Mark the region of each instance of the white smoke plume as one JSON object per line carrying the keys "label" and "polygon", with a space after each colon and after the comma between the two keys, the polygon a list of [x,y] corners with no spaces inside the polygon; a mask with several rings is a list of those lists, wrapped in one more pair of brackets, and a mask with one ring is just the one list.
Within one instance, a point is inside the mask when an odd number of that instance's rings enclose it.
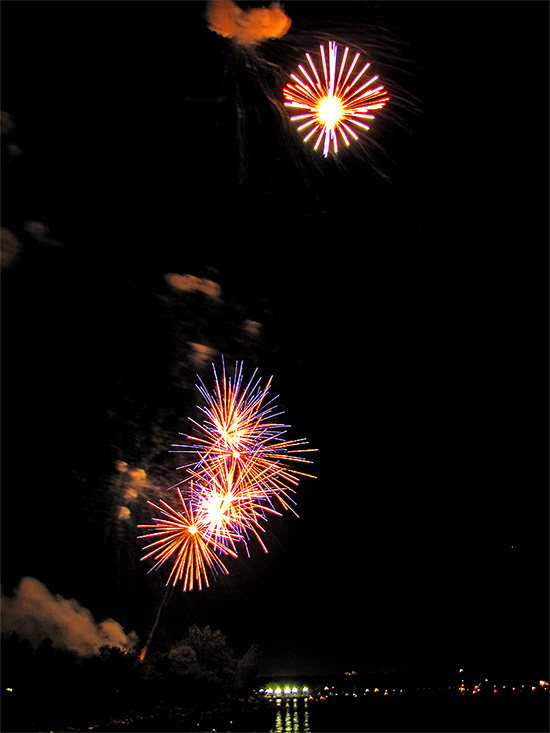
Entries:
{"label": "white smoke plume", "polygon": [[98,654],[100,647],[107,645],[121,648],[126,651],[132,650],[138,642],[138,638],[134,631],[126,634],[120,624],[112,619],[107,619],[99,623],[95,621],[90,611],[82,606],[74,599],[67,599],[58,594],[52,594],[43,583],[35,578],[23,577],[12,598],[1,593],[1,614],[2,634],[8,635],[15,631],[20,637],[27,639],[37,648],[47,636],[51,639],[54,647],[72,651],[81,656],[92,656]]}

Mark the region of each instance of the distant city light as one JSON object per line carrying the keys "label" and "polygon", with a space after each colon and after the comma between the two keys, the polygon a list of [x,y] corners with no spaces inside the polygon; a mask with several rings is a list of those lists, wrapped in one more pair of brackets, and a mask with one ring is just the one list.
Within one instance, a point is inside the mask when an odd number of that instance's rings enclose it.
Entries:
{"label": "distant city light", "polygon": [[306,686],[300,688],[296,685],[287,684],[285,685],[277,686],[276,688],[270,687],[260,689],[259,692],[263,694],[267,697],[271,696],[280,697],[283,695],[288,696],[296,697],[305,695],[309,695],[310,689]]}
{"label": "distant city light", "polygon": [[[276,701],[278,706],[284,705],[284,700],[292,699],[295,706],[300,698],[305,699],[306,705],[308,700],[324,700],[334,697],[343,696],[356,698],[374,692],[387,696],[391,693],[401,693],[410,691],[402,688],[363,688],[363,692],[342,689],[339,685],[333,686],[324,685],[311,692],[308,686],[299,686],[291,682],[285,683],[274,688],[270,687],[260,689],[259,693],[268,698],[272,697]],[[533,694],[541,689],[547,692],[550,688],[549,682],[542,680],[534,680],[527,684],[502,684],[498,681],[490,682],[485,677],[485,683],[482,678],[476,684],[472,683],[467,685],[463,682],[458,685],[433,687],[433,686],[415,688],[417,692],[432,692],[436,690],[458,690],[462,696],[475,695],[482,692],[495,694],[501,692],[506,696],[514,693],[519,695],[524,687],[526,693],[530,688]]]}

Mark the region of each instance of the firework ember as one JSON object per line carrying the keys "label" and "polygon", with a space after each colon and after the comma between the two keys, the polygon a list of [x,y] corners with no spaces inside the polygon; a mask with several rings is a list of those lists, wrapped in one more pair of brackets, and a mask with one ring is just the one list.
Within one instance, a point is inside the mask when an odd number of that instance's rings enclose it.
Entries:
{"label": "firework ember", "polygon": [[378,74],[369,78],[366,73],[370,66],[370,61],[363,65],[359,63],[360,53],[356,53],[352,61],[348,64],[349,47],[345,47],[340,63],[338,65],[338,45],[333,41],[328,42],[328,53],[323,45],[319,46],[322,66],[322,77],[309,54],[305,53],[310,69],[300,64],[298,68],[301,74],[291,74],[291,79],[283,89],[285,105],[290,108],[303,111],[290,117],[292,121],[298,123],[297,130],[305,133],[304,142],[314,139],[313,149],[317,150],[323,140],[323,155],[327,157],[332,143],[333,152],[338,153],[338,137],[349,147],[351,138],[358,141],[360,132],[369,130],[368,120],[374,119],[373,111],[382,109],[390,99],[383,85],[377,84]]}

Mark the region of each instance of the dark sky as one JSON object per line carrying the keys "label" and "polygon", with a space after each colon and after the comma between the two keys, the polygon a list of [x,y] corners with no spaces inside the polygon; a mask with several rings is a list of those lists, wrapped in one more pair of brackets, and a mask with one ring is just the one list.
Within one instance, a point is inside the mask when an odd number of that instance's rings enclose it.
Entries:
{"label": "dark sky", "polygon": [[[151,516],[145,499],[158,499],[177,478],[178,457],[167,452],[196,412],[195,373],[211,382],[211,361],[242,359],[265,379],[271,375],[293,438],[307,437],[315,453],[315,479],[300,482],[297,519],[289,514],[266,524],[267,556],[255,547],[207,590],[171,596],[154,641],[164,648],[183,636],[190,622],[219,628],[242,650],[255,641],[264,649],[264,672],[467,666],[508,674],[544,674],[548,657],[547,305],[548,269],[548,4],[543,2],[286,2],[293,23],[287,37],[260,45],[252,56],[206,28],[202,2],[2,2],[2,219],[3,379],[2,586],[10,594],[24,575],[36,578],[51,591],[87,607],[97,621],[111,617],[145,641],[163,596],[165,572],[146,575],[135,525]],[[271,101],[306,52],[317,47],[320,32],[365,48],[393,98],[360,145],[334,160],[310,155]],[[216,282],[220,294],[175,290],[165,278],[170,272]],[[116,469],[118,460],[147,473],[141,485]]]}

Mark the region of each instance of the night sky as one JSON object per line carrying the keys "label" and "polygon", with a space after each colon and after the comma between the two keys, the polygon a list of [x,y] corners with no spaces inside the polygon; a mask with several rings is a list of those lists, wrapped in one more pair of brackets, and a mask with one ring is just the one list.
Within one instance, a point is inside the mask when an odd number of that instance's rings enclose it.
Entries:
{"label": "night sky", "polygon": [[[99,622],[111,617],[145,643],[164,594],[165,568],[148,576],[136,525],[152,516],[146,500],[157,501],[180,476],[181,457],[169,452],[197,413],[196,373],[212,385],[212,362],[244,360],[245,373],[271,377],[292,438],[307,438],[314,453],[314,478],[300,481],[296,512],[266,523],[267,556],[256,544],[203,592],[173,591],[152,642],[161,650],[183,637],[191,623],[221,629],[237,650],[260,644],[264,673],[474,668],[502,674],[544,676],[548,668],[548,4],[544,2],[286,2],[292,25],[285,38],[262,43],[250,54],[206,27],[203,2],[2,2],[2,356],[3,376],[2,591],[11,597],[23,576],[37,579],[52,594],[75,600]],[[317,48],[321,34],[366,48],[392,99],[360,144],[326,160],[307,149],[273,101],[305,52]]]}

